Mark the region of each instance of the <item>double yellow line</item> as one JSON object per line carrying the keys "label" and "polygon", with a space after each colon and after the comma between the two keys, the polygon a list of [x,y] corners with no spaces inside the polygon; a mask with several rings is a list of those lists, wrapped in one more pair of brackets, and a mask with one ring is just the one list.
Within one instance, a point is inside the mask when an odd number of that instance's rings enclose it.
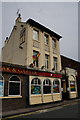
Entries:
{"label": "double yellow line", "polygon": [[58,106],[51,108],[49,108],[45,109],[32,112],[28,113],[21,114],[8,117],[2,118],[2,120],[5,120],[18,117],[23,116],[34,114],[41,112],[39,111],[44,112],[44,110],[49,111],[53,109],[54,111],[56,107],[57,108],[60,108],[65,106],[77,104],[77,101],[63,105]]}

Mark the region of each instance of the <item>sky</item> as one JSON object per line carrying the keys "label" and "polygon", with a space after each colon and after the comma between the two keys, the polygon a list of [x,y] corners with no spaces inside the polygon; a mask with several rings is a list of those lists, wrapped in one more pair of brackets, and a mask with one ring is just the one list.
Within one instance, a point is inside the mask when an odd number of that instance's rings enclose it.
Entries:
{"label": "sky", "polygon": [[3,2],[2,5],[2,47],[4,44],[4,40],[5,40],[7,36],[8,38],[10,34],[14,25],[15,25],[15,19],[17,18],[17,14],[16,13],[19,8],[22,17],[22,21],[25,22],[30,18],[31,18],[48,28],[60,35],[63,37],[60,40],[60,54],[75,60],[78,60],[78,3],[76,2]]}

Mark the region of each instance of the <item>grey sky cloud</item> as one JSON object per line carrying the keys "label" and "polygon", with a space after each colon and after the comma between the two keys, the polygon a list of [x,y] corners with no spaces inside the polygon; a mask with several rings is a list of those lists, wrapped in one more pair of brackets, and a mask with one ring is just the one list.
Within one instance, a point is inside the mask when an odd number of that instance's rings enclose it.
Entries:
{"label": "grey sky cloud", "polygon": [[6,36],[9,36],[13,26],[15,24],[15,20],[17,16],[16,13],[19,8],[22,15],[22,21],[27,21],[27,19],[31,18],[35,20],[45,26],[49,28],[55,32],[61,35],[62,37],[62,39],[60,41],[60,50],[61,54],[68,57],[73,59],[78,60],[78,3],[76,2],[43,2],[15,2],[11,3],[9,2],[5,2],[7,3],[2,3],[2,31],[3,35],[2,37],[3,41],[2,42],[5,40]]}

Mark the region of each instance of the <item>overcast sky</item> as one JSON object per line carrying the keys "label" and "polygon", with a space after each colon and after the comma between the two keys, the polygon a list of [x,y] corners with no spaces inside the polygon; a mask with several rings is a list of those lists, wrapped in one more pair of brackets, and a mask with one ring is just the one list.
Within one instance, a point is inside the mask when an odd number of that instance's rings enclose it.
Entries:
{"label": "overcast sky", "polygon": [[61,55],[63,55],[75,60],[78,60],[78,3],[76,2],[20,2],[14,2],[12,3],[8,2],[4,2],[6,3],[2,3],[2,44],[3,46],[3,42],[8,35],[8,38],[10,34],[13,27],[15,23],[15,20],[17,16],[16,13],[19,8],[22,16],[22,21],[25,22],[30,18],[34,19],[35,20],[41,24],[49,28],[58,34],[60,34],[62,37],[60,41],[60,51]]}

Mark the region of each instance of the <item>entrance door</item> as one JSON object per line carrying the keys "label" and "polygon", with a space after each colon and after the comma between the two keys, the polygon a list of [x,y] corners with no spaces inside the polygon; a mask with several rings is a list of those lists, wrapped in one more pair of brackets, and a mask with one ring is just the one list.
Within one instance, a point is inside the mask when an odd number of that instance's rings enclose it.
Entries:
{"label": "entrance door", "polygon": [[69,92],[67,91],[68,85],[68,84],[67,80],[62,80],[62,87],[63,89],[62,94],[62,98],[63,100],[67,100],[69,97]]}

